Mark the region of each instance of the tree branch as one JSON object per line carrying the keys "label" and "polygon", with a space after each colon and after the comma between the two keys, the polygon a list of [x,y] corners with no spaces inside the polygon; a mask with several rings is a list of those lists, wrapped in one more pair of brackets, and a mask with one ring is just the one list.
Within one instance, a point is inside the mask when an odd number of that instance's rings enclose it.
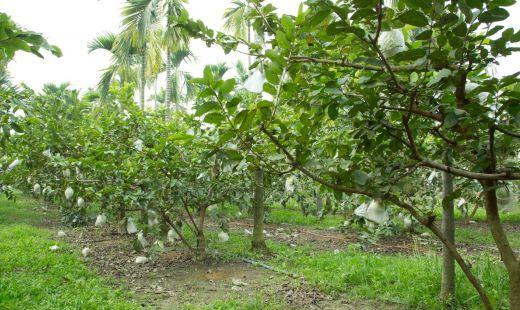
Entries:
{"label": "tree branch", "polygon": [[422,216],[413,206],[399,200],[396,196],[388,194],[383,197],[377,197],[373,193],[336,184],[328,181],[311,172],[297,162],[290,152],[283,146],[279,140],[262,125],[261,124],[260,130],[267,135],[272,142],[285,154],[287,158],[293,165],[297,169],[309,177],[317,182],[335,190],[349,194],[358,194],[367,196],[373,198],[381,198],[401,208],[406,210],[423,225],[432,231],[446,247],[454,257],[457,262],[471,283],[479,294],[487,310],[488,309],[493,309],[487,296],[479,281],[471,272],[470,268],[458,252],[454,244],[453,244],[448,240],[434,223],[434,218]]}

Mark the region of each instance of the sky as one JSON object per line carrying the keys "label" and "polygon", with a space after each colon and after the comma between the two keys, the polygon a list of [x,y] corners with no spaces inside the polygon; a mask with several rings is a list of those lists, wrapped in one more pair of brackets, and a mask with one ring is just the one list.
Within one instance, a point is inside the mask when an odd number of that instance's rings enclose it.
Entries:
{"label": "sky", "polygon": [[[0,11],[6,13],[11,16],[13,20],[23,27],[43,34],[51,44],[58,45],[62,49],[63,55],[60,59],[47,53],[44,60],[26,53],[18,53],[8,68],[15,82],[23,82],[35,89],[40,89],[45,83],[56,83],[69,82],[73,87],[85,90],[91,87],[95,87],[99,79],[101,70],[110,64],[110,53],[103,51],[96,51],[89,54],[87,48],[87,43],[97,36],[107,32],[118,32],[121,22],[120,11],[126,0],[0,0]],[[208,27],[215,29],[222,29],[222,16],[226,8],[231,6],[231,0],[190,0],[186,6],[192,18],[203,20]],[[194,40],[191,46],[197,60],[182,66],[181,69],[200,76],[205,65],[220,62],[226,62],[231,65],[237,62],[238,55],[225,55],[219,47],[208,48],[202,41]],[[276,5],[281,13],[296,13],[300,0],[295,0],[278,1]]]}
{"label": "sky", "polygon": [[[89,54],[87,50],[87,43],[97,36],[106,32],[118,32],[121,21],[120,12],[125,0],[0,0],[0,11],[8,14],[20,25],[27,29],[42,33],[48,40],[52,44],[58,45],[63,51],[63,57],[57,58],[45,53],[45,60],[26,53],[18,53],[13,61],[9,65],[9,71],[15,82],[23,82],[36,89],[40,89],[46,83],[56,83],[69,82],[73,87],[85,90],[91,87],[95,87],[100,77],[100,71],[110,63],[110,55],[103,51],[96,51]],[[201,19],[209,27],[215,29],[221,29],[223,21],[222,16],[225,9],[231,5],[231,0],[190,0],[186,6],[192,18]],[[200,76],[203,68],[207,64],[223,62],[233,65],[241,56],[235,54],[226,56],[219,47],[208,48],[202,41],[192,41],[192,50],[196,57],[196,61],[182,66],[181,69]],[[520,53],[503,62],[498,68],[498,74],[509,74],[520,70]],[[300,0],[273,0],[274,5],[279,8],[279,13],[296,14]],[[520,28],[520,2],[509,8],[511,16],[504,24],[508,27]]]}

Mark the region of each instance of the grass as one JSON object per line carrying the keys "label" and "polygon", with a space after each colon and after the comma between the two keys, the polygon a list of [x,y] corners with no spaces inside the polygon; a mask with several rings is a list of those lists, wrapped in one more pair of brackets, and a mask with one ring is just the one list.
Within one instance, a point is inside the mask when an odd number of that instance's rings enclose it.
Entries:
{"label": "grass", "polygon": [[[501,212],[500,215],[501,221],[504,223],[520,223],[520,208],[516,211],[512,212],[505,212],[507,213]],[[487,218],[484,208],[479,208],[472,219],[473,220],[479,222],[485,222]],[[456,221],[457,220],[464,220],[464,216],[457,207],[454,211]],[[438,207],[434,210],[436,217],[440,219],[442,216],[442,208]]]}
{"label": "grass", "polygon": [[[52,232],[36,227],[41,221],[41,214],[33,211],[37,204],[26,198],[14,203],[0,198],[0,309],[134,309],[138,306],[131,301],[129,294],[112,288],[107,281],[91,271],[82,263],[81,258],[64,243],[58,243],[60,250],[52,253],[48,247],[57,243],[52,240]],[[397,255],[383,255],[362,252],[352,247],[347,247],[336,255],[330,251],[316,250],[312,245],[293,247],[268,240],[268,246],[277,255],[266,262],[276,268],[304,276],[310,284],[333,296],[343,296],[347,298],[375,300],[400,304],[403,308],[426,309],[442,309],[438,296],[440,288],[440,259],[435,256],[417,255],[413,256]],[[493,257],[484,254],[472,257],[473,271],[482,282],[493,303],[499,308],[507,308],[508,280],[502,264]],[[238,256],[247,257],[260,261],[262,257],[249,251],[250,241],[241,234],[232,233],[228,243],[218,243],[215,231],[207,233],[210,249],[215,250],[225,259],[230,259]],[[241,300],[226,300],[216,301],[202,309],[232,310],[237,309],[282,309],[286,306],[281,302],[274,300],[265,301],[261,296],[249,296]],[[334,226],[333,222],[341,222],[343,218],[329,216],[317,223],[313,216],[305,217],[296,210],[273,208],[271,216],[272,221],[323,228]],[[478,296],[462,273],[457,271],[457,308],[471,309],[480,308]],[[457,230],[457,240],[475,244],[493,244],[493,240],[487,231],[463,227]],[[512,244],[520,247],[520,233],[513,233]],[[185,309],[201,309],[186,304]]]}
{"label": "grass", "polygon": [[[462,227],[456,229],[456,238],[457,242],[469,244],[474,245],[486,245],[495,246],[496,244],[489,230],[487,229],[477,229]],[[512,247],[516,248],[520,248],[520,232],[507,232],[508,239]]]}
{"label": "grass", "polygon": [[282,310],[288,308],[284,304],[275,300],[269,300],[265,303],[261,295],[257,295],[254,299],[245,301],[241,300],[222,300],[216,301],[205,307],[198,307],[187,305],[182,308],[185,310],[224,310],[262,310],[267,309],[278,310]]}
{"label": "grass", "polygon": [[[1,199],[0,205],[0,309],[138,309],[137,305],[127,300],[128,294],[110,287],[106,281],[89,270],[82,262],[77,253],[73,252],[66,244],[53,242],[52,237],[52,232],[32,226],[41,221],[41,215],[36,213],[31,210],[35,205],[28,200],[21,200],[15,203]],[[49,247],[57,243],[61,248],[56,252],[49,251]]]}
{"label": "grass", "polygon": [[270,223],[277,224],[282,224],[282,223],[294,225],[300,225],[314,228],[319,229],[326,229],[330,227],[337,227],[343,223],[345,219],[341,216],[337,215],[326,215],[323,219],[319,220],[313,215],[304,216],[301,211],[288,208],[285,209],[278,205],[274,205],[269,208],[269,217]]}
{"label": "grass", "polygon": [[[353,297],[389,301],[420,309],[439,309],[443,307],[437,298],[440,291],[440,262],[437,257],[429,256],[396,256],[369,254],[357,251],[347,251],[336,254],[329,252],[314,253],[310,251],[303,250],[296,254],[287,252],[277,258],[276,263],[284,267],[302,274],[312,283],[327,293],[334,295],[345,293]],[[478,259],[473,270],[478,277],[482,279],[490,297],[500,307],[504,306],[507,300],[508,280],[504,269],[499,263],[493,262],[492,258],[484,256]],[[478,308],[480,303],[475,291],[469,284],[462,273],[457,272],[457,299],[459,307]]]}
{"label": "grass", "polygon": [[[344,249],[338,254],[328,251],[319,251],[309,245],[305,246],[291,247],[283,244],[267,241],[269,248],[277,255],[273,258],[269,259],[267,263],[278,269],[302,275],[314,286],[326,293],[334,296],[343,295],[349,298],[375,300],[400,304],[405,308],[422,309],[443,309],[438,297],[440,291],[441,265],[440,259],[436,256],[418,255],[414,256],[396,255],[384,255],[362,252],[353,247]],[[508,289],[508,280],[506,272],[502,264],[486,254],[476,257],[472,257],[473,265],[473,271],[477,277],[481,279],[490,298],[498,309],[507,307]],[[209,234],[210,245],[225,257],[230,258],[238,256],[247,257],[257,260],[263,259],[258,255],[249,252],[250,242],[243,235],[231,234],[229,243],[218,243],[214,234]],[[457,272],[457,308],[468,309],[476,309],[480,308],[479,296],[459,269]]]}
{"label": "grass", "polygon": [[[39,225],[42,221],[42,214],[40,213],[33,212],[32,209],[36,208],[37,204],[33,200],[23,197],[19,198],[15,201],[11,201],[6,199],[2,196],[0,196],[0,225],[14,224]],[[53,216],[51,213],[49,216]]]}

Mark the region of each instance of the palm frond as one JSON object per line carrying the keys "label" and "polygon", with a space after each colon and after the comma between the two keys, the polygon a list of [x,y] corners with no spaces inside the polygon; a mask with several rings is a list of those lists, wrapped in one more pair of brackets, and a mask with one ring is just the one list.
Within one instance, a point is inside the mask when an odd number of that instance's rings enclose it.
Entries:
{"label": "palm frond", "polygon": [[173,67],[175,68],[180,66],[182,62],[189,62],[195,59],[195,57],[193,53],[188,49],[177,49],[179,50],[175,50],[171,55],[172,68]]}
{"label": "palm frond", "polygon": [[247,39],[247,34],[249,25],[248,21],[249,9],[248,3],[239,0],[235,0],[232,2],[234,6],[226,9],[223,16],[225,20],[223,27],[225,31],[227,31],[238,37],[243,39]]}
{"label": "palm frond", "polygon": [[236,65],[237,76],[238,80],[241,84],[245,83],[249,76],[249,72],[243,63],[239,60]]}
{"label": "palm frond", "polygon": [[133,45],[139,48],[143,47],[146,43],[147,34],[152,25],[158,21],[160,14],[159,0],[129,0],[123,9],[122,14],[124,16],[122,21],[123,29],[122,34],[125,39],[130,41]]}
{"label": "palm frond", "polygon": [[88,51],[89,53],[94,51],[100,49],[112,52],[113,49],[116,41],[116,35],[112,33],[105,33],[90,41],[87,46],[88,47]]}
{"label": "palm frond", "polygon": [[98,88],[101,98],[103,101],[107,98],[110,87],[111,84],[118,70],[118,69],[117,65],[112,65],[105,69],[104,69],[99,82],[98,83]]}
{"label": "palm frond", "polygon": [[183,4],[188,2],[184,0],[165,0],[163,10],[165,15],[166,21],[166,29],[164,33],[164,45],[173,49],[178,48],[183,49],[188,48],[190,39],[189,35],[185,29],[176,25],[176,22],[185,10]]}
{"label": "palm frond", "polygon": [[229,68],[226,63],[218,63],[216,64],[212,64],[208,65],[208,66],[216,79],[222,79],[222,78],[224,75],[229,69]]}

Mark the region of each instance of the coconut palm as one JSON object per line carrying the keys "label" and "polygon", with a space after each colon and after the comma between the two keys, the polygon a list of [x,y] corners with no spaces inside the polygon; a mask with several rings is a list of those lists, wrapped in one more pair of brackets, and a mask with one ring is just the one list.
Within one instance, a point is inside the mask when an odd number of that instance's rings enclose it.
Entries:
{"label": "coconut palm", "polygon": [[[123,17],[121,39],[116,41],[115,49],[121,57],[130,56],[129,51],[135,48],[140,56],[139,83],[139,104],[144,110],[145,104],[145,90],[147,77],[157,76],[160,71],[162,63],[161,52],[161,42],[162,36],[161,25],[162,7],[159,0],[129,0],[123,9],[122,13]],[[127,60],[122,59],[124,63]]]}
{"label": "coconut palm", "polygon": [[[123,9],[123,31],[118,35],[108,34],[98,37],[89,44],[89,51],[100,49],[111,51],[113,58],[112,64],[104,71],[99,84],[100,92],[104,98],[107,94],[110,84],[116,76],[125,81],[137,82],[139,86],[139,104],[143,109],[145,104],[145,91],[147,83],[154,84],[160,72],[164,70],[161,52],[162,48],[166,47],[166,104],[170,107],[172,96],[172,70],[180,64],[174,59],[188,50],[189,38],[186,31],[176,26],[175,22],[184,10],[183,4],[186,0],[129,0]],[[161,26],[166,23],[166,28],[163,32]]]}
{"label": "coconut palm", "polygon": [[[251,11],[251,8],[249,4],[249,0],[233,0],[232,2],[233,6],[226,9],[223,16],[225,21],[223,26],[224,30],[229,32],[235,36],[244,40],[248,43],[252,41],[251,26],[250,19],[249,15]],[[251,66],[251,56],[248,56],[248,65]]]}
{"label": "coconut palm", "polygon": [[173,68],[166,86],[165,101],[167,108],[171,108],[167,100],[168,99],[175,103],[175,109],[180,108],[180,102],[188,100],[194,96],[195,90],[190,82],[192,76],[188,73],[177,69],[182,63],[193,59],[193,54],[187,49],[181,49],[170,53],[170,68]]}
{"label": "coconut palm", "polygon": [[102,100],[106,99],[111,83],[117,78],[120,83],[136,83],[138,80],[138,75],[136,67],[139,63],[139,55],[137,49],[130,46],[126,48],[115,48],[117,43],[121,38],[112,33],[108,33],[101,35],[89,42],[88,47],[88,52],[93,52],[97,50],[103,50],[111,53],[112,60],[110,66],[104,69],[98,85],[99,92]]}
{"label": "coconut palm", "polygon": [[164,32],[163,43],[166,48],[166,81],[165,104],[168,109],[171,107],[172,98],[178,106],[179,98],[174,98],[173,95],[179,91],[179,85],[172,84],[179,81],[178,71],[172,75],[172,70],[180,65],[182,61],[188,58],[191,54],[189,51],[189,41],[190,37],[184,29],[176,26],[175,22],[182,14],[184,10],[183,3],[187,2],[184,0],[163,0],[163,7],[164,17],[166,20],[166,29]]}
{"label": "coconut palm", "polygon": [[251,42],[251,25],[249,15],[251,9],[249,5],[249,1],[239,0],[233,0],[232,3],[234,6],[226,9],[223,16],[225,20],[224,26],[224,30],[232,33],[233,35],[242,39],[247,40],[247,42]]}

